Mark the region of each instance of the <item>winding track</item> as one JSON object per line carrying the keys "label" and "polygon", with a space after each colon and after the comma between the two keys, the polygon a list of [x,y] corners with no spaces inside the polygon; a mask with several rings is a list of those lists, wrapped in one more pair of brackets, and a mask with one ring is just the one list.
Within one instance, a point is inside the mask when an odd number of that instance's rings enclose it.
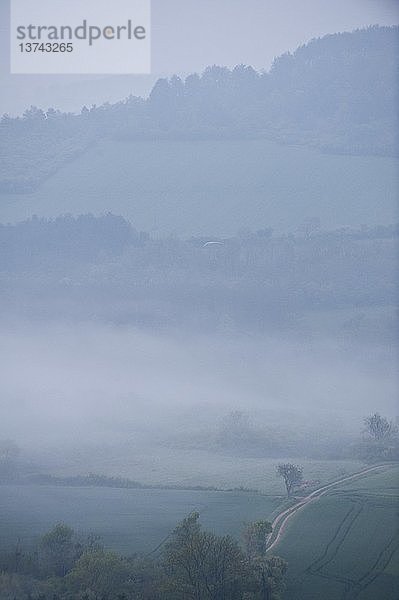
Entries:
{"label": "winding track", "polygon": [[268,535],[267,544],[267,552],[277,545],[285,531],[288,521],[300,510],[305,506],[314,500],[319,498],[330,490],[330,489],[343,483],[360,477],[367,473],[381,469],[388,465],[385,464],[369,467],[360,471],[344,477],[329,484],[324,485],[318,488],[306,496],[302,498],[294,505],[284,510],[277,515],[272,522],[272,533]]}

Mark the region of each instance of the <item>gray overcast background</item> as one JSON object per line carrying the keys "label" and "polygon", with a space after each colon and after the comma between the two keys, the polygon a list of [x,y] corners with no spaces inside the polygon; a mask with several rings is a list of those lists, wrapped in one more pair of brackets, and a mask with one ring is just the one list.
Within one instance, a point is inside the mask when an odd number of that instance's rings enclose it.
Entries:
{"label": "gray overcast background", "polygon": [[9,0],[0,0],[0,82],[2,90],[0,101],[0,113],[18,114],[33,103],[44,108],[51,106],[65,110],[79,110],[83,104],[100,104],[106,101],[115,101],[130,94],[145,95],[156,78],[161,75],[182,74],[203,70],[207,65],[214,64],[232,66],[242,63],[249,64],[258,69],[268,69],[274,57],[287,50],[291,50],[315,37],[340,31],[347,31],[373,24],[390,25],[399,23],[399,0],[152,0],[153,76],[30,76],[9,74]]}

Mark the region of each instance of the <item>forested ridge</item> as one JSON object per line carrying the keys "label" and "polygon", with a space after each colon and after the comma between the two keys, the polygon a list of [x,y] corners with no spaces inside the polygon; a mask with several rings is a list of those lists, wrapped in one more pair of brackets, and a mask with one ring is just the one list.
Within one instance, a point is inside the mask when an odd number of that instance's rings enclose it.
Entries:
{"label": "forested ridge", "polygon": [[145,232],[138,232],[124,218],[109,214],[98,218],[91,215],[57,217],[52,220],[33,218],[17,225],[0,225],[0,269],[3,290],[2,310],[30,315],[40,314],[44,308],[49,312],[155,327],[186,326],[211,330],[218,328],[259,331],[282,327],[306,334],[307,326],[301,319],[308,313],[358,308],[356,320],[347,316],[343,331],[353,338],[364,335],[376,339],[394,340],[394,313],[368,315],[369,308],[394,306],[396,292],[394,278],[398,230],[396,226],[321,231],[315,222],[305,223],[296,234],[273,235],[272,229],[241,230],[235,236],[223,239],[200,237],[181,239],[171,237],[154,238]]}
{"label": "forested ridge", "polygon": [[81,114],[63,113],[53,108],[45,110],[35,107],[26,110],[22,117],[11,118],[4,114],[0,126],[0,154],[2,161],[0,173],[0,191],[21,193],[34,189],[66,162],[75,158],[100,139],[204,139],[264,137],[286,143],[303,144],[332,153],[396,155],[398,150],[396,109],[397,103],[398,27],[374,27],[353,32],[328,35],[298,48],[293,54],[287,53],[275,59],[269,72],[257,72],[251,66],[239,65],[232,70],[217,66],[208,67],[201,75],[193,74],[183,80],[178,76],[157,81],[148,99],[131,96],[121,102],[82,108]]}

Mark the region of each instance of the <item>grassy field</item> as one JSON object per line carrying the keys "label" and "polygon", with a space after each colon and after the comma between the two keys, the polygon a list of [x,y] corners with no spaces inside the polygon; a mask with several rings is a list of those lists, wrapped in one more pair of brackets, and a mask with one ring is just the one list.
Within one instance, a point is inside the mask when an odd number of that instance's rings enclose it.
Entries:
{"label": "grassy field", "polygon": [[32,194],[0,194],[0,222],[13,222],[33,215],[53,216],[69,212],[73,214],[113,212],[127,217],[137,229],[185,236],[198,234],[217,235],[231,235],[243,227],[257,229],[270,226],[278,230],[294,229],[308,218],[320,217],[323,228],[394,222],[396,218],[396,162],[393,158],[330,155],[304,148],[280,145],[265,140],[225,141],[104,142],[86,152],[82,157],[66,165]]}
{"label": "grassy field", "polygon": [[100,448],[96,451],[90,448],[86,453],[82,452],[72,461],[65,451],[64,457],[62,449],[57,453],[53,451],[51,456],[42,454],[34,457],[37,464],[47,464],[46,473],[64,476],[83,474],[91,472],[104,474],[110,476],[122,476],[150,485],[166,485],[215,487],[225,489],[244,487],[254,489],[268,495],[284,495],[285,491],[283,481],[276,476],[275,466],[280,462],[300,462],[304,469],[304,477],[308,480],[318,480],[322,484],[338,479],[344,475],[359,471],[363,468],[363,462],[356,460],[330,460],[300,459],[289,457],[270,458],[237,456],[199,449],[174,448],[163,446],[147,447],[133,445],[128,448],[124,447],[122,451],[115,450],[111,452],[106,448]]}
{"label": "grassy field", "polygon": [[181,519],[194,510],[199,510],[201,517],[201,523],[206,527],[220,534],[229,533],[239,538],[245,522],[268,517],[281,503],[282,499],[241,492],[225,492],[117,489],[105,488],[77,488],[24,485],[2,485],[0,489],[0,549],[12,548],[20,538],[22,545],[28,546],[57,522],[64,522],[83,532],[93,532],[101,536],[103,543],[108,547],[127,554],[137,551],[151,551],[162,541]]}
{"label": "grassy field", "polygon": [[[285,600],[397,600],[399,545],[398,525],[399,467],[386,466],[381,472],[366,474],[357,480],[339,485],[317,500],[310,503],[292,519],[274,552],[286,558],[289,565]],[[128,554],[137,551],[150,552],[169,534],[179,520],[194,510],[199,510],[203,526],[220,534],[230,533],[239,539],[244,524],[252,520],[270,518],[284,506],[285,498],[279,494],[262,495],[249,492],[214,492],[208,491],[148,490],[22,485],[2,485],[0,489],[0,549],[13,547],[19,539],[25,547],[31,546],[41,534],[58,522],[64,522],[83,532],[93,532],[100,535],[106,547]],[[337,470],[349,472],[348,464],[333,462],[327,467],[327,461],[314,461],[305,463],[305,476],[323,472],[322,482],[339,477]],[[266,478],[278,484],[269,464],[265,466]],[[271,487],[274,492],[283,491],[275,487]],[[244,470],[244,466],[241,462],[238,468]]]}
{"label": "grassy field", "polygon": [[304,508],[290,523],[285,534],[275,549],[276,553],[286,558],[289,562],[288,581],[286,600],[315,600],[319,598],[326,600],[378,600],[397,600],[399,579],[398,565],[399,551],[398,517],[399,497],[399,468],[390,467],[380,473],[366,475],[359,480],[343,484]]}
{"label": "grassy field", "polygon": [[[18,538],[29,544],[58,521],[63,521],[82,531],[92,531],[100,535],[107,546],[126,553],[151,550],[171,531],[178,521],[193,510],[199,510],[203,526],[221,534],[229,533],[239,538],[244,523],[252,520],[271,518],[285,501],[284,486],[274,471],[276,463],[290,458],[270,459],[219,456],[203,451],[177,451],[165,449],[161,459],[159,454],[136,454],[134,459],[125,456],[123,461],[109,460],[99,454],[97,458],[101,463],[102,471],[109,475],[120,475],[138,480],[145,484],[218,486],[227,489],[242,486],[261,490],[264,495],[240,491],[223,492],[150,489],[72,488],[57,486],[19,485],[0,486],[0,549],[14,544]],[[317,479],[324,483],[361,468],[361,463],[354,461],[328,461],[306,460],[302,462],[306,479]],[[63,476],[96,470],[96,463],[88,463],[88,457],[81,456],[75,464],[47,471]]]}

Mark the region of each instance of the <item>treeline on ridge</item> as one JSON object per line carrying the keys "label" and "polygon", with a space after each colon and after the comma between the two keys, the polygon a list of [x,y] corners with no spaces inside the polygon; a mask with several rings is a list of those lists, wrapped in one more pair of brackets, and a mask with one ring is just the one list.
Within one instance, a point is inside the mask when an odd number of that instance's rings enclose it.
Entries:
{"label": "treeline on ridge", "polygon": [[[35,218],[13,225],[0,225],[0,273],[3,291],[1,300],[2,314],[74,316],[154,328],[186,326],[206,331],[225,330],[240,331],[295,330],[302,335],[307,335],[306,315],[346,309],[352,312],[356,306],[356,317],[348,316],[341,332],[355,339],[369,336],[374,340],[395,341],[394,312],[396,294],[395,273],[398,226],[322,231],[315,222],[308,222],[295,234],[273,235],[271,228],[252,232],[244,229],[232,237],[218,240],[206,237],[185,239],[170,237],[158,239],[145,232],[138,232],[123,218],[110,214],[101,217],[86,215],[78,217],[66,216],[50,220]],[[373,312],[376,307],[384,307],[384,312]]]}
{"label": "treeline on ridge", "polygon": [[81,114],[63,113],[53,108],[45,110],[35,107],[26,110],[22,117],[11,118],[4,114],[0,124],[0,154],[3,158],[0,173],[0,191],[18,193],[30,192],[66,162],[75,158],[101,139],[142,139],[267,138],[289,143],[304,144],[335,153],[393,155],[398,153],[396,108],[398,103],[396,66],[398,60],[397,27],[374,27],[353,32],[329,35],[300,47],[292,54],[286,53],[276,59],[269,72],[257,72],[251,66],[239,65],[232,70],[217,66],[208,67],[202,75],[192,74],[184,80],[177,76],[157,81],[148,99],[131,96],[122,102],[82,108]]}

